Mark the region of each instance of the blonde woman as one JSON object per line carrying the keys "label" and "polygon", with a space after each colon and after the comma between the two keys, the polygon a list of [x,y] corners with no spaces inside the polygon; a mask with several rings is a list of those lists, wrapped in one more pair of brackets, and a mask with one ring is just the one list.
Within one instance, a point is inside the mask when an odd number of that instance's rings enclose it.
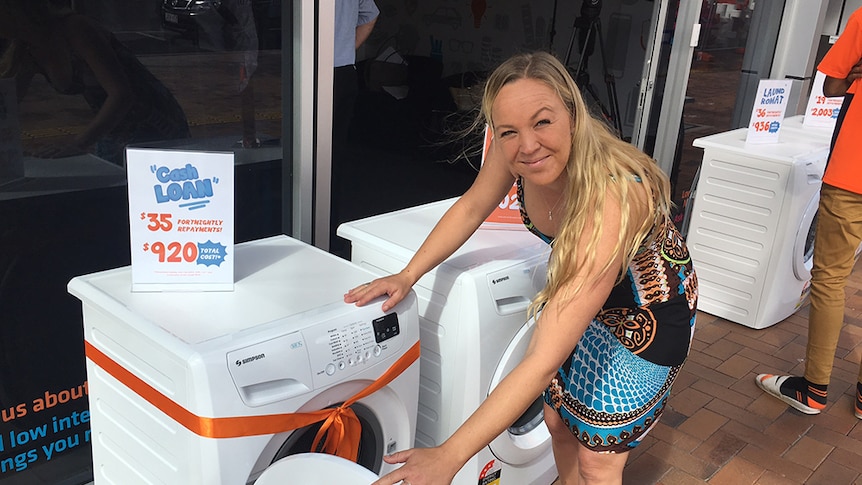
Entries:
{"label": "blonde woman", "polygon": [[590,116],[578,88],[563,65],[550,54],[540,52],[513,56],[494,71],[486,82],[480,122],[488,124],[494,135],[490,150],[474,184],[446,213],[402,272],[350,290],[344,300],[362,305],[385,293],[384,311],[395,305],[422,275],[451,255],[482,223],[515,182],[518,186],[522,218],[527,228],[552,246],[547,286],[535,297],[530,312],[538,319],[530,346],[523,360],[450,438],[437,448],[404,450],[385,458],[387,462],[405,465],[378,480],[375,485],[406,483],[413,485],[448,484],[463,464],[516,420],[541,393],[545,399],[544,417],[552,436],[554,456],[562,484],[620,483],[628,454],[660,418],[673,382],[687,356],[695,323],[697,283],[684,241],[670,220],[669,180],[652,159],[613,134],[604,123]]}

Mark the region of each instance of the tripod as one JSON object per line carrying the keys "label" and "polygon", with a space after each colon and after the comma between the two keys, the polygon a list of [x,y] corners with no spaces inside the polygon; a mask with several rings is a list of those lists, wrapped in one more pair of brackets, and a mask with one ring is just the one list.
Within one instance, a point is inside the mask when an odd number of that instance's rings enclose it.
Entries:
{"label": "tripod", "polygon": [[[577,85],[588,94],[599,109],[604,119],[610,123],[616,131],[618,136],[622,137],[622,125],[614,77],[610,73],[607,67],[599,14],[600,2],[592,1],[593,6],[590,6],[588,0],[584,0],[581,11],[581,16],[575,18],[573,29],[564,61],[564,65],[571,70],[569,66],[575,38],[578,37],[580,49],[580,56],[576,67],[572,74]],[[587,71],[589,57],[593,52],[596,41],[598,43],[603,73],[608,95],[608,107],[603,103],[598,96]]]}

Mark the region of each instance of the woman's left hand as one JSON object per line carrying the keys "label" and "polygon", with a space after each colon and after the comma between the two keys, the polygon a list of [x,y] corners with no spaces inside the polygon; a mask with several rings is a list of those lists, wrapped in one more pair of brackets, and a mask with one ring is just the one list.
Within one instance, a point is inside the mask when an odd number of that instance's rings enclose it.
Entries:
{"label": "woman's left hand", "polygon": [[435,448],[416,448],[395,453],[384,457],[385,462],[391,464],[404,463],[404,465],[375,481],[372,485],[392,485],[400,483],[406,485],[450,485],[455,475],[460,468],[458,464],[452,462],[452,456],[443,452],[439,446]]}

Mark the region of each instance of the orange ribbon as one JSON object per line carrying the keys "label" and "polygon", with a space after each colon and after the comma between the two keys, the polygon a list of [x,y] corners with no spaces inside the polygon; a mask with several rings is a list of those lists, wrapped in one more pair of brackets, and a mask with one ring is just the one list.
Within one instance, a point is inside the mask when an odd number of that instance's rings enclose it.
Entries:
{"label": "orange ribbon", "polygon": [[414,363],[420,357],[420,345],[418,341],[374,382],[338,407],[303,413],[290,413],[266,415],[214,418],[197,416],[169,398],[136,376],[85,340],[85,349],[87,358],[172,419],[197,435],[210,438],[232,438],[257,435],[274,434],[290,431],[324,421],[312,445],[312,450],[317,450],[322,438],[324,451],[356,462],[361,432],[361,424],[350,405],[386,386]]}

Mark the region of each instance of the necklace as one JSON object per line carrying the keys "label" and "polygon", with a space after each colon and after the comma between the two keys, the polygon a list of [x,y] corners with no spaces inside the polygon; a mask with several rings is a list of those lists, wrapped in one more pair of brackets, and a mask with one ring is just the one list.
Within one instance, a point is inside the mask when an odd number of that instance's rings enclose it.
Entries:
{"label": "necklace", "polygon": [[553,221],[553,213],[557,208],[560,204],[560,203],[563,199],[564,193],[561,193],[556,202],[553,206],[548,209],[548,219],[549,221]]}

